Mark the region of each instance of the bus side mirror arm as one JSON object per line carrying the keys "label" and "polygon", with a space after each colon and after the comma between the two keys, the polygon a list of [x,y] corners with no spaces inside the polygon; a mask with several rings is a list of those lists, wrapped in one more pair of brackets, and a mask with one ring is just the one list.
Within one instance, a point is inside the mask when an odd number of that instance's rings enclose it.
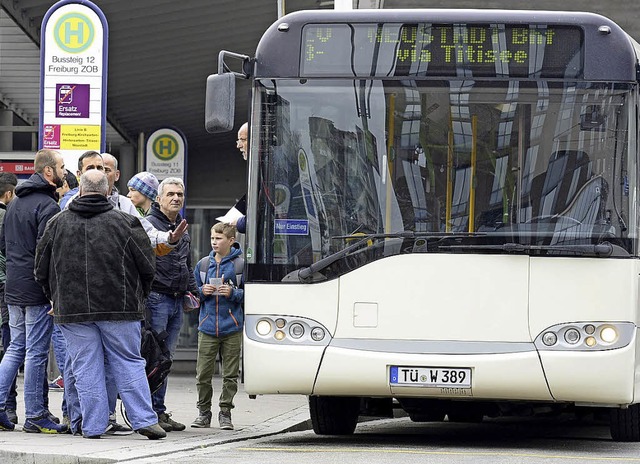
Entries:
{"label": "bus side mirror arm", "polygon": [[[218,74],[221,75],[226,73],[230,73],[237,77],[246,79],[250,78],[252,74],[251,70],[252,62],[251,58],[248,56],[232,52],[221,50],[218,57]],[[241,62],[241,71],[233,71],[227,63],[226,58],[230,58]]]}

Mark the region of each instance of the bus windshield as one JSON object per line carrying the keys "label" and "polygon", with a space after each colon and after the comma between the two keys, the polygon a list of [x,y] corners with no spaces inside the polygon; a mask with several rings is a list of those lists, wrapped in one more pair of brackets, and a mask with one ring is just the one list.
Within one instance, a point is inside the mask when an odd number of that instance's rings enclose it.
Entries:
{"label": "bus windshield", "polygon": [[[411,253],[521,253],[556,256],[592,255],[587,247],[610,243],[617,256],[637,255],[635,212],[629,200],[636,192],[635,159],[629,159],[630,134],[635,134],[633,99],[637,90],[635,84],[550,80],[507,80],[471,79],[429,80],[304,78],[256,80],[252,134],[259,134],[252,149],[250,195],[253,230],[249,231],[247,247],[251,280],[280,281],[289,273],[340,252],[340,257],[323,268],[318,277],[329,280],[382,257]],[[341,253],[359,240],[362,244]]]}

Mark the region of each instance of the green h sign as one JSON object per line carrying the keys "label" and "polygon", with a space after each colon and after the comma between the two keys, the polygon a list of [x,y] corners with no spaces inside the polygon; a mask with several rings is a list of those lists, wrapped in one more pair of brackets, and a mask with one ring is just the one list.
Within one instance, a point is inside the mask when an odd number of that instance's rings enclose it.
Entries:
{"label": "green h sign", "polygon": [[92,21],[86,16],[80,13],[69,13],[62,16],[55,24],[53,34],[57,45],[63,50],[69,53],[79,53],[85,51],[93,42],[95,31]]}
{"label": "green h sign", "polygon": [[178,154],[179,148],[178,141],[172,136],[168,134],[162,134],[155,139],[152,144],[153,154],[158,158],[162,160],[169,160],[173,158]]}

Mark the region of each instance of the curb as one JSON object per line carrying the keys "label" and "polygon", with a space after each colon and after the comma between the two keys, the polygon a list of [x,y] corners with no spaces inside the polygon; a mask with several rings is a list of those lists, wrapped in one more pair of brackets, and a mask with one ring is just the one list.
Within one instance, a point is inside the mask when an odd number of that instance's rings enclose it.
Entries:
{"label": "curb", "polygon": [[[113,454],[112,458],[87,454],[72,454],[76,448],[72,445],[67,446],[69,454],[51,454],[28,452],[0,450],[0,462],[9,462],[13,464],[96,464],[129,463],[133,464],[156,463],[160,460],[172,460],[176,462],[182,462],[177,456],[191,454],[195,451],[209,449],[216,446],[286,433],[310,430],[312,428],[307,406],[301,406],[292,410],[269,419],[259,424],[236,431],[231,434],[223,433],[207,436],[186,436],[174,441],[168,442],[164,440],[155,441],[151,444],[161,446],[141,446],[136,449],[127,446],[123,447],[121,442],[117,443],[117,448],[108,452],[103,451],[99,454]],[[81,440],[82,438],[68,436],[74,440]],[[159,447],[165,448],[161,451],[153,452]]]}

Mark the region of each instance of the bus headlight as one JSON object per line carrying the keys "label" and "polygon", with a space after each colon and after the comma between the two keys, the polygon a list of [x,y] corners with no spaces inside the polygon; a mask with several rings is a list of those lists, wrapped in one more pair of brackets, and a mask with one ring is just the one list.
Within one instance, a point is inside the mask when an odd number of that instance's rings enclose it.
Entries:
{"label": "bus headlight", "polygon": [[547,332],[543,334],[542,338],[542,342],[547,346],[552,346],[556,344],[557,340],[557,335],[553,332]]}
{"label": "bus headlight", "polygon": [[302,317],[275,315],[249,315],[245,317],[245,336],[249,339],[257,342],[284,345],[326,346],[331,340],[331,334],[320,322],[310,319]]}
{"label": "bus headlight", "polygon": [[554,325],[543,329],[539,332],[534,341],[536,348],[541,351],[560,351],[564,350],[579,351],[592,351],[617,349],[627,346],[633,342],[638,327],[632,322],[574,321]]}
{"label": "bus headlight", "polygon": [[289,328],[289,334],[290,334],[292,338],[297,339],[301,338],[304,335],[305,331],[304,327],[299,323],[293,323]]}
{"label": "bus headlight", "polygon": [[311,332],[311,338],[315,341],[320,341],[324,339],[325,335],[325,330],[320,327],[314,327]]}
{"label": "bus headlight", "polygon": [[600,333],[600,337],[604,343],[613,343],[617,340],[618,336],[618,334],[615,328],[615,327],[610,326],[606,326],[601,329]]}
{"label": "bus headlight", "polygon": [[564,336],[565,341],[570,344],[575,344],[579,342],[581,337],[580,333],[577,329],[573,328],[569,328],[565,333]]}
{"label": "bus headlight", "polygon": [[270,321],[269,321],[265,319],[260,319],[262,320],[259,320],[256,326],[256,331],[259,335],[263,336],[266,336],[271,332],[272,328]]}

